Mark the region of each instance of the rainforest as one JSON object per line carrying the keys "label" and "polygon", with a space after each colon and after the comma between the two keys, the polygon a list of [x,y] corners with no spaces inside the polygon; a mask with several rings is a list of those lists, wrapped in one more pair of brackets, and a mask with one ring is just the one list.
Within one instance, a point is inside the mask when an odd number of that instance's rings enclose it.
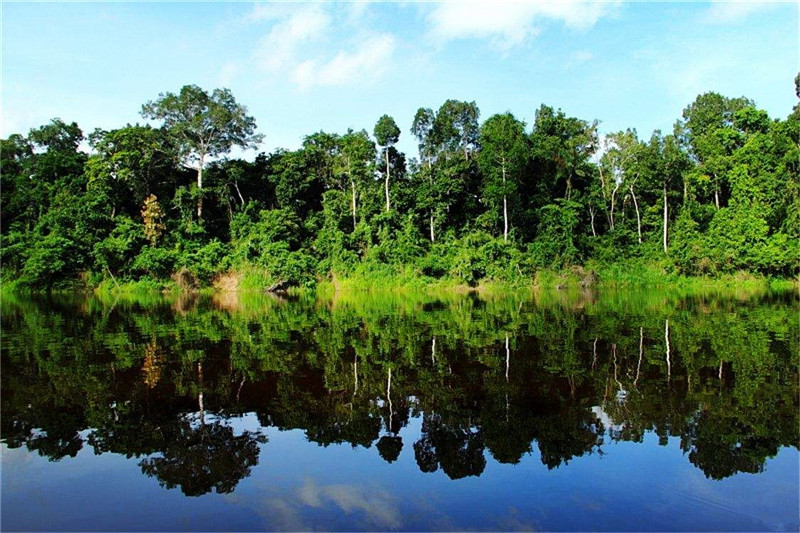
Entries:
{"label": "rainforest", "polygon": [[[256,121],[226,88],[207,91],[192,84],[144,103],[140,111],[144,122],[109,130],[82,131],[78,125],[57,118],[27,133],[2,139],[2,203],[0,247],[3,291],[101,288],[261,290],[279,284],[309,288],[322,284],[380,286],[475,286],[494,283],[554,286],[606,283],[677,284],[691,278],[732,283],[754,280],[790,280],[798,274],[798,238],[800,234],[800,105],[787,117],[771,117],[748,98],[705,92],[687,105],[671,131],[643,135],[633,129],[600,135],[598,121],[573,116],[544,104],[523,119],[506,112],[482,119],[476,102],[447,100],[436,109],[421,107],[413,117],[376,117],[376,124],[337,133],[308,133],[299,149],[260,153],[249,160],[231,156],[259,145]],[[401,135],[415,138],[417,153],[405,154],[395,147]],[[800,98],[800,74],[794,87]]]}

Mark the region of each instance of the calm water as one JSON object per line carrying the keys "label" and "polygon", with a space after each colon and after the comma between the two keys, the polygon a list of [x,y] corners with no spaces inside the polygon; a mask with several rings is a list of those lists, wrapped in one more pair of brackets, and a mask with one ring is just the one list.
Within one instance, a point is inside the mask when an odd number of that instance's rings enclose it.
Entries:
{"label": "calm water", "polygon": [[798,302],[795,295],[750,294],[689,296],[652,292],[635,293],[510,295],[505,297],[392,295],[341,296],[330,300],[281,300],[263,296],[171,299],[5,298],[2,303],[2,530],[456,530],[799,530]]}

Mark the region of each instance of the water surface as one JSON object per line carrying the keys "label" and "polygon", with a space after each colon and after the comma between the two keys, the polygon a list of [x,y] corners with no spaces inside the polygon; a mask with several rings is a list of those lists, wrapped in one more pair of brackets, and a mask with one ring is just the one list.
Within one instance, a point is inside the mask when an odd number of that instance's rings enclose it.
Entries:
{"label": "water surface", "polygon": [[793,294],[684,294],[650,291],[633,293],[552,293],[490,297],[475,295],[342,295],[326,300],[236,296],[164,298],[6,297],[2,303],[2,530],[454,530],[798,530],[798,407],[798,302]]}

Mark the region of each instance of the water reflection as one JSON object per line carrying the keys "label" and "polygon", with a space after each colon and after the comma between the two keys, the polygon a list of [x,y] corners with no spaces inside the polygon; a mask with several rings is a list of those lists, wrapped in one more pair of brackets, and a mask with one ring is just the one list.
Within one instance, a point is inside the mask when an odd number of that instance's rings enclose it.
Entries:
{"label": "water reflection", "polygon": [[[587,454],[603,454],[608,442],[642,442],[648,433],[655,433],[663,446],[676,436],[687,459],[710,479],[720,480],[740,472],[758,473],[781,446],[798,447],[798,308],[794,296],[696,297],[651,292],[633,295],[562,294],[493,298],[475,296],[369,295],[287,301],[264,298],[103,300],[95,298],[5,298],[2,304],[2,441],[10,448],[24,447],[55,462],[74,456],[84,448],[136,458],[143,473],[188,496],[233,492],[269,448],[265,428],[304,430],[307,440],[323,447],[344,443],[371,450],[389,464],[403,453],[411,453],[421,473],[442,472],[453,481],[484,474],[489,456],[498,463],[517,464],[533,451],[547,469],[557,469]],[[324,500],[340,506],[368,505],[379,513],[375,523],[391,527],[394,517],[379,494],[353,495],[345,487],[307,485],[302,492],[306,506]],[[261,428],[243,430],[234,423],[244,414],[254,413]],[[413,419],[420,420],[420,431],[408,431]]]}

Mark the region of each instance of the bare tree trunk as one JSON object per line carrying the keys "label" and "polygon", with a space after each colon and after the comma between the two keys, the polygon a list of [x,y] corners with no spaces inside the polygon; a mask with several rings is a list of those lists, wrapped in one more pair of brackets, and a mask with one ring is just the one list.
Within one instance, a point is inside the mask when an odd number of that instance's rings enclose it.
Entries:
{"label": "bare tree trunk", "polygon": [[197,175],[197,184],[200,195],[197,202],[197,212],[198,222],[202,219],[202,192],[203,182],[202,180],[203,174],[204,158],[201,154]]}
{"label": "bare tree trunk", "polygon": [[386,152],[386,172],[385,185],[386,207],[386,211],[390,210],[389,184],[390,175],[389,154],[389,148],[387,145]]}
{"label": "bare tree trunk", "polygon": [[714,190],[715,197],[715,201],[716,209],[718,210],[720,209],[719,192],[719,184],[718,184],[716,175],[714,175],[715,181],[715,192]]}
{"label": "bare tree trunk", "polygon": [[615,201],[615,197],[620,185],[618,182],[616,186],[612,192],[611,197],[610,223],[612,231],[615,227],[614,215]]}
{"label": "bare tree trunk", "polygon": [[593,237],[596,237],[597,235],[595,230],[594,219],[595,216],[594,209],[591,205],[589,208],[590,214],[591,229],[592,231]]}
{"label": "bare tree trunk", "polygon": [[432,338],[432,356],[431,354],[432,359],[432,363],[435,364],[436,360],[436,339],[434,335]]}
{"label": "bare tree trunk", "polygon": [[234,185],[243,207],[245,205],[245,201],[241,192],[238,186],[238,181],[234,181]]}
{"label": "bare tree trunk", "polygon": [[[432,243],[435,242],[434,225],[434,221],[433,208],[431,208],[430,215],[430,238]],[[431,184],[433,184],[433,179],[432,162],[430,158],[428,158],[427,163],[428,163],[429,179]]]}
{"label": "bare tree trunk", "polygon": [[638,243],[642,245],[641,222],[640,213],[638,207],[638,203],[634,191],[632,184],[629,188],[634,202],[637,218]]}
{"label": "bare tree trunk", "polygon": [[663,246],[665,254],[668,252],[668,214],[667,191],[666,182],[664,182],[663,193],[663,204],[664,202],[663,211]]}
{"label": "bare tree trunk", "polygon": [[354,231],[357,223],[356,218],[356,192],[355,183],[351,178],[352,196],[352,213],[353,223]]}

